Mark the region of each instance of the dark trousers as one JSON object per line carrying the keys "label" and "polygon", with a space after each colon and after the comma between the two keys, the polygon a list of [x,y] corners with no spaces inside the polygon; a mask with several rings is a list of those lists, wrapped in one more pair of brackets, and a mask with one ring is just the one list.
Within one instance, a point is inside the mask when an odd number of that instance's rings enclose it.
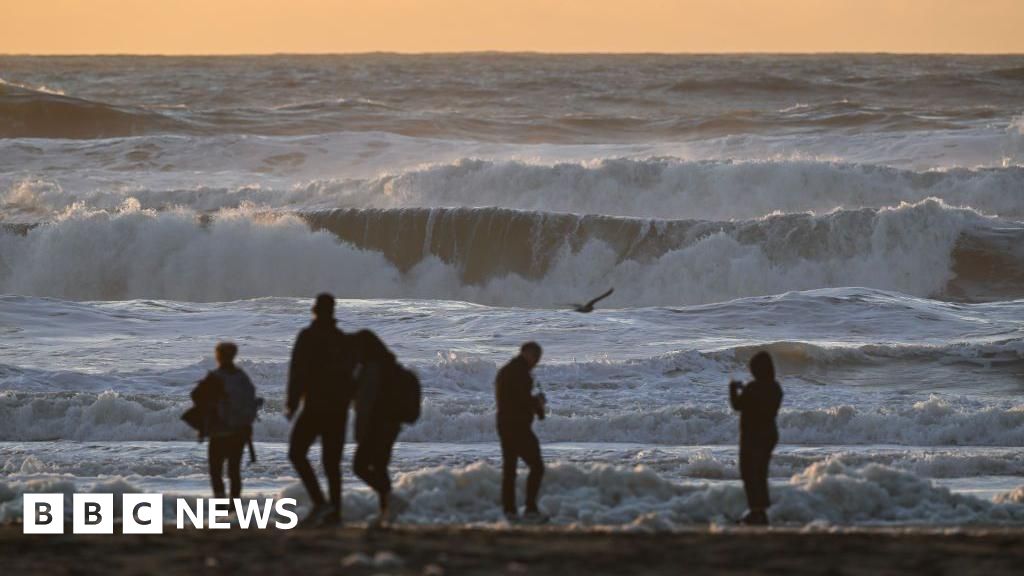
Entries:
{"label": "dark trousers", "polygon": [[740,473],[742,478],[750,510],[766,510],[770,505],[770,501],[768,484],[769,466],[773,450],[776,445],[776,441],[748,441],[741,439],[739,454]]}
{"label": "dark trousers", "polygon": [[225,487],[223,477],[224,464],[227,463],[230,486],[230,498],[239,498],[242,490],[241,471],[241,463],[245,446],[248,440],[250,432],[246,430],[223,436],[211,437],[208,444],[208,465],[214,496],[222,499],[225,495]]}
{"label": "dark trousers", "polygon": [[359,443],[355,453],[353,463],[354,473],[378,494],[382,510],[386,505],[388,495],[391,491],[391,483],[388,468],[393,448],[400,430],[400,424],[396,422],[383,421],[371,425],[365,437]]}
{"label": "dark trousers", "polygon": [[502,501],[503,509],[506,514],[517,514],[516,495],[516,481],[518,460],[522,459],[529,468],[526,490],[526,508],[528,512],[537,510],[537,500],[544,472],[544,468],[538,439],[528,426],[503,427],[499,425],[499,434],[502,453]]}
{"label": "dark trousers", "polygon": [[318,437],[321,441],[323,466],[328,482],[331,503],[340,514],[341,508],[341,463],[344,446],[347,420],[347,412],[320,413],[304,409],[297,417],[291,432],[289,450],[289,458],[297,472],[315,506],[321,506],[326,502],[316,476],[307,456],[310,448]]}

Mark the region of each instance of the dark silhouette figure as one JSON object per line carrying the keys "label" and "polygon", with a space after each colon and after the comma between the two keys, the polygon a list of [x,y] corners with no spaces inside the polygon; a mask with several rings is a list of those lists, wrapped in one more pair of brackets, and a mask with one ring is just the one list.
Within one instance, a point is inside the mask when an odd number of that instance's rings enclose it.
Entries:
{"label": "dark silhouette figure", "polygon": [[[335,300],[331,294],[321,294],[316,299],[313,309],[314,319],[311,324],[300,332],[294,345],[288,378],[286,416],[294,421],[290,439],[289,458],[300,477],[313,503],[313,510],[303,523],[304,527],[341,523],[341,463],[346,430],[348,409],[355,391],[352,375],[355,364],[350,338],[337,328],[334,316]],[[327,504],[307,455],[310,448],[317,438],[321,439],[323,467],[329,484],[330,505]],[[296,415],[301,403],[301,412]]]}
{"label": "dark silhouette figure", "polygon": [[778,432],[775,420],[783,398],[782,388],[776,380],[772,358],[767,352],[761,351],[754,355],[748,364],[754,380],[746,384],[735,381],[729,382],[730,402],[734,410],[740,411],[740,432],[739,467],[747,497],[749,510],[740,521],[746,525],[768,525],[767,509],[770,505],[768,482],[769,466],[772,453],[778,441]]}
{"label": "dark silhouette figure", "polygon": [[205,396],[206,431],[209,435],[208,456],[209,470],[214,496],[220,498],[225,496],[223,469],[226,461],[230,482],[230,498],[239,498],[242,490],[241,462],[246,445],[251,442],[253,422],[257,416],[258,404],[254,386],[246,373],[233,364],[239,348],[233,343],[221,342],[214,348],[218,368],[207,375],[197,388],[197,397]]}
{"label": "dark silhouette figure", "polygon": [[574,305],[574,311],[582,313],[591,313],[594,309],[594,305],[611,295],[614,291],[614,288],[610,288],[608,291],[588,302],[584,304],[580,304]]}
{"label": "dark silhouette figure", "polygon": [[529,468],[526,490],[526,502],[524,520],[539,523],[546,519],[537,508],[537,500],[544,472],[544,467],[538,439],[532,430],[532,423],[535,416],[543,420],[545,413],[545,399],[543,394],[533,395],[534,382],[530,371],[541,361],[542,348],[536,342],[527,342],[520,348],[520,354],[499,370],[496,379],[497,426],[502,454],[502,504],[505,515],[511,521],[519,520],[516,499],[516,480],[518,459],[522,459]]}
{"label": "dark silhouette figure", "polygon": [[354,338],[360,365],[356,403],[356,437],[358,445],[355,453],[353,466],[355,474],[377,493],[379,502],[379,515],[374,523],[379,526],[391,521],[405,508],[405,502],[396,496],[391,495],[392,488],[388,467],[394,446],[402,425],[398,407],[399,400],[397,387],[400,368],[394,355],[372,331],[362,329]]}
{"label": "dark silhouette figure", "polygon": [[197,437],[200,444],[208,437],[212,421],[216,416],[217,405],[224,397],[223,382],[210,372],[198,382],[190,394],[193,404],[181,417],[184,422],[197,431]]}

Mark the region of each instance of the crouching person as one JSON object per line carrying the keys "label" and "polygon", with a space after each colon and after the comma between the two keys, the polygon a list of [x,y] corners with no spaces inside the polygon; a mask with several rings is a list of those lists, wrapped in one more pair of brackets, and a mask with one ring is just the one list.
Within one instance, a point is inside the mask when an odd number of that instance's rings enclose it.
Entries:
{"label": "crouching person", "polygon": [[740,432],[739,465],[748,503],[748,511],[739,522],[748,525],[768,525],[767,509],[770,505],[768,478],[771,457],[779,437],[775,419],[782,402],[783,394],[780,384],[776,380],[772,357],[762,350],[753,356],[748,365],[755,380],[745,384],[735,381],[730,382],[729,392],[732,408],[740,413]]}

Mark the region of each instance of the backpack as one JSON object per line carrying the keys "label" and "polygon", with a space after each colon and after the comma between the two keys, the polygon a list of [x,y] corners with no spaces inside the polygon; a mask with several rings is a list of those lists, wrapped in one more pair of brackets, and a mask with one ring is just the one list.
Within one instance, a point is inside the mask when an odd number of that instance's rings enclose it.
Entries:
{"label": "backpack", "polygon": [[258,401],[253,390],[232,390],[233,394],[229,393],[225,395],[225,400],[220,405],[219,415],[224,425],[228,430],[235,431],[246,429],[252,426],[257,417],[258,407]]}
{"label": "backpack", "polygon": [[400,365],[396,365],[393,382],[395,415],[399,422],[407,424],[413,424],[419,419],[421,412],[422,393],[420,381],[415,373]]}
{"label": "backpack", "polygon": [[190,395],[194,405],[184,413],[181,418],[187,424],[196,430],[200,439],[207,437],[211,431],[224,426],[217,406],[225,396],[223,380],[212,372],[208,372],[206,376],[198,382]]}

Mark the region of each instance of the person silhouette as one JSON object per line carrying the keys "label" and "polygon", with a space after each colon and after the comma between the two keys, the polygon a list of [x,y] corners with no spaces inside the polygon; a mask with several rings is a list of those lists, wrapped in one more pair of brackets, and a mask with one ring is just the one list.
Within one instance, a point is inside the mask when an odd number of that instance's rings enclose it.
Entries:
{"label": "person silhouette", "polygon": [[246,373],[233,364],[239,348],[233,342],[219,342],[215,348],[215,357],[219,368],[209,373],[200,385],[214,391],[208,394],[215,400],[210,403],[206,430],[209,436],[208,453],[208,465],[214,497],[222,498],[226,495],[223,477],[224,464],[227,463],[231,498],[239,498],[242,492],[241,463],[245,447],[251,440],[253,423],[256,418],[259,404],[254,386]]}
{"label": "person silhouette", "polygon": [[783,396],[782,388],[775,378],[774,364],[769,353],[761,350],[750,359],[749,368],[755,380],[745,384],[732,380],[729,385],[729,395],[732,408],[740,413],[739,467],[748,503],[748,511],[739,522],[748,525],[768,525],[767,509],[770,505],[768,481],[769,467],[772,453],[779,439],[776,418]]}
{"label": "person silhouette", "polygon": [[354,473],[378,494],[379,514],[370,524],[379,527],[390,522],[406,507],[406,502],[393,494],[388,468],[393,448],[401,428],[402,421],[399,415],[397,383],[400,368],[394,355],[379,338],[376,334],[368,330],[362,330],[354,335],[359,364],[358,391],[355,402],[356,412],[356,423],[355,428],[357,447],[353,462]]}
{"label": "person silhouette", "polygon": [[[313,509],[301,525],[311,527],[342,523],[341,474],[341,463],[346,431],[348,410],[355,392],[353,376],[355,361],[349,337],[337,328],[334,316],[335,300],[332,295],[324,293],[317,296],[312,311],[315,319],[299,333],[293,349],[287,384],[286,417],[294,421],[289,442],[289,457],[313,503]],[[319,436],[322,448],[322,461],[330,492],[330,505],[326,502],[315,474],[307,457],[309,449]]]}
{"label": "person silhouette", "polygon": [[541,360],[542,350],[538,343],[530,341],[522,345],[519,354],[498,371],[495,382],[497,411],[496,418],[502,456],[502,485],[501,489],[502,505],[505,516],[511,522],[519,521],[516,499],[516,480],[518,460],[522,459],[529,468],[526,490],[525,512],[522,520],[531,523],[544,523],[547,519],[538,509],[537,500],[544,473],[544,467],[538,439],[532,430],[532,423],[535,416],[541,419],[545,417],[545,398],[543,394],[533,395],[534,382],[530,372]]}

